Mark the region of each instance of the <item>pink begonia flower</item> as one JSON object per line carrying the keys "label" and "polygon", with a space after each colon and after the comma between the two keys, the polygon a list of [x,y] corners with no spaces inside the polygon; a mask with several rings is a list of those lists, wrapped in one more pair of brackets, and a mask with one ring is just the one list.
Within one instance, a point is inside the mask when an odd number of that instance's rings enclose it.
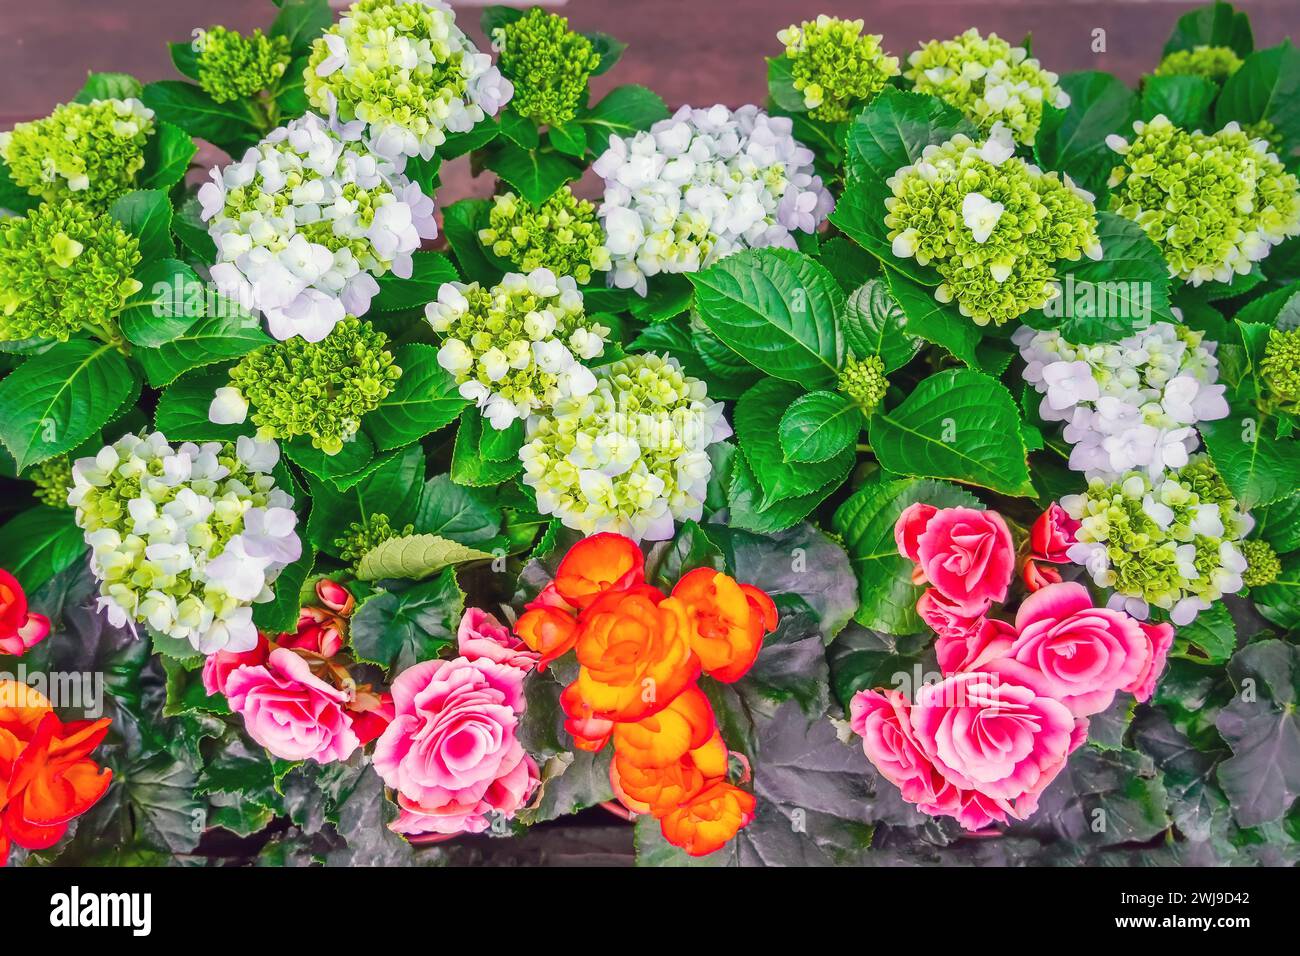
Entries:
{"label": "pink begonia flower", "polygon": [[476,833],[489,829],[494,814],[512,819],[538,784],[538,768],[516,737],[523,700],[524,669],[482,658],[472,661],[462,658],[421,662],[402,672],[392,684],[395,717],[376,743],[373,765],[388,786],[396,791],[400,814],[389,828],[406,835]]}
{"label": "pink begonia flower", "polygon": [[[1015,816],[1022,819],[1030,802],[1036,807],[1037,797],[1062,769],[1069,753],[1086,737],[1086,721],[1078,721],[1063,704],[1045,693],[1043,689],[983,671],[957,674],[919,688],[909,716],[915,739],[943,777],[960,790],[974,790],[991,799],[1004,801]],[[1081,734],[1076,726],[1081,722],[1085,728]]]}
{"label": "pink begonia flower", "polygon": [[263,665],[267,660],[271,649],[266,635],[259,633],[255,647],[251,651],[235,652],[221,650],[208,655],[205,659],[202,671],[202,681],[209,696],[225,692],[228,676],[244,665],[253,666]]}
{"label": "pink begonia flower", "polygon": [[1031,557],[1025,560],[1021,572],[1022,579],[1027,589],[1032,592],[1052,584],[1059,583],[1063,580],[1059,570],[1047,564],[1040,564]]}
{"label": "pink begonia flower", "polygon": [[289,760],[313,760],[323,764],[347,758],[361,745],[346,711],[347,695],[313,675],[306,660],[290,650],[279,648],[271,651],[265,664],[239,667],[226,678],[225,692],[232,711],[241,715],[250,736],[278,758]]}
{"label": "pink begonia flower", "polygon": [[983,614],[993,602],[1004,600],[1015,569],[1015,547],[1005,521],[995,512],[962,507],[937,510],[928,505],[916,504],[905,510],[895,524],[895,537],[901,554],[917,562],[922,577],[955,608],[972,617]]}
{"label": "pink begonia flower", "polygon": [[1095,607],[1087,588],[1075,582],[1048,585],[1024,599],[1016,615],[1017,638],[1006,653],[992,660],[987,654],[971,666],[995,672],[1004,678],[1023,682],[1038,674],[1045,693],[1063,703],[1075,716],[1084,717],[1103,711],[1112,704],[1116,691],[1139,685],[1150,667],[1153,643],[1136,620],[1121,611]]}
{"label": "pink begonia flower", "polygon": [[1069,559],[1067,553],[1068,548],[1075,543],[1075,536],[1082,523],[1071,517],[1058,503],[1053,502],[1036,521],[1031,530],[1030,539],[1032,557],[1054,563],[1068,563]]}
{"label": "pink begonia flower", "polygon": [[1151,698],[1160,675],[1166,666],[1168,654],[1174,640],[1175,628],[1169,623],[1150,624],[1139,620],[1138,624],[1144,636],[1149,642],[1149,650],[1146,667],[1138,674],[1132,682],[1120,689],[1133,693],[1138,702],[1145,702]]}
{"label": "pink begonia flower", "polygon": [[16,656],[20,656],[47,637],[50,631],[50,620],[44,615],[28,611],[27,595],[17,580],[10,572],[0,568],[0,653]]}
{"label": "pink begonia flower", "polygon": [[965,633],[939,637],[935,643],[935,650],[942,674],[946,676],[975,668],[977,661],[1003,656],[1010,648],[1018,635],[1013,624],[994,618],[981,618]]}
{"label": "pink begonia flower", "polygon": [[502,664],[507,664],[527,672],[535,667],[541,655],[528,649],[526,644],[491,614],[478,608],[471,607],[465,611],[458,628],[458,646],[460,655],[472,661],[483,658]]}

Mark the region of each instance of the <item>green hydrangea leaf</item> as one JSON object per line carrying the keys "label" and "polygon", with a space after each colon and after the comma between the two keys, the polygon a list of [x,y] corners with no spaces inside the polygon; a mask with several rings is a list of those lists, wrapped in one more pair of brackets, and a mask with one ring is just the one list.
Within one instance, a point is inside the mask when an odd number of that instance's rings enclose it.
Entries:
{"label": "green hydrangea leaf", "polygon": [[780,56],[767,58],[768,69],[767,74],[768,91],[773,103],[784,112],[802,113],[808,111],[803,93],[795,89],[792,59],[784,54]]}
{"label": "green hydrangea leaf", "polygon": [[980,368],[981,360],[977,350],[984,333],[973,321],[962,315],[955,304],[938,302],[931,289],[918,285],[899,273],[889,270],[885,273],[889,290],[905,317],[909,334],[942,347],[969,367]]}
{"label": "green hydrangea leaf", "polygon": [[262,331],[258,322],[231,309],[229,314],[203,319],[181,334],[156,348],[134,350],[133,355],[139,362],[151,387],[160,388],[171,383],[183,373],[195,368],[235,359],[274,340]]}
{"label": "green hydrangea leaf", "polygon": [[854,446],[856,438],[865,423],[860,408],[845,396],[837,392],[817,391],[800,396],[784,412],[780,420],[778,434],[784,460],[788,463],[817,463],[833,458]]}
{"label": "green hydrangea leaf", "polygon": [[885,200],[890,194],[882,179],[849,183],[829,217],[831,223],[860,246],[890,268],[886,272],[898,272],[915,282],[927,286],[938,286],[942,280],[937,270],[932,266],[918,264],[914,258],[901,259],[894,256],[885,220],[886,213]]}
{"label": "green hydrangea leaf", "polygon": [[843,481],[852,467],[856,455],[853,448],[844,444],[832,455],[819,461],[788,461],[784,452],[781,427],[783,415],[804,395],[799,386],[774,379],[764,379],[748,391],[735,406],[734,420],[739,443],[763,492],[758,507],[765,509],[784,499],[800,497],[821,489],[829,483]]}
{"label": "green hydrangea leaf", "polygon": [[1226,80],[1215,109],[1215,124],[1220,127],[1233,120],[1245,125],[1266,121],[1272,124],[1283,137],[1285,146],[1277,152],[1282,156],[1288,156],[1300,138],[1300,51],[1288,39],[1279,45],[1250,54],[1240,69]]}
{"label": "green hydrangea leaf", "polygon": [[152,260],[169,258],[175,255],[175,248],[171,236],[172,208],[164,192],[156,189],[148,189],[129,192],[115,200],[108,211],[124,228],[138,239],[141,260],[146,263]]}
{"label": "green hydrangea leaf", "polygon": [[1106,137],[1111,134],[1130,135],[1132,122],[1138,118],[1139,106],[1137,95],[1112,74],[1098,71],[1086,71],[1062,75],[1059,86],[1071,97],[1070,106],[1063,110],[1045,105],[1042,121],[1034,143],[1035,158],[1043,168],[1068,173],[1078,184],[1100,195],[1104,188],[1117,156],[1105,144]]}
{"label": "green hydrangea leaf", "polygon": [[87,550],[82,530],[76,526],[72,509],[39,505],[20,513],[0,526],[0,553],[5,555],[5,567],[19,582],[27,594],[32,594],[57,575],[82,560]]}
{"label": "green hydrangea leaf", "polygon": [[886,374],[907,364],[921,348],[921,341],[907,331],[908,317],[891,293],[885,279],[870,279],[849,296],[842,322],[846,342],[851,352],[860,359],[876,354],[881,358]]}
{"label": "green hydrangea leaf", "polygon": [[1270,505],[1292,494],[1296,487],[1296,475],[1300,473],[1300,444],[1292,440],[1275,440],[1268,419],[1261,416],[1254,406],[1233,399],[1230,414],[1224,419],[1199,423],[1198,427],[1207,450],[1217,469],[1243,509],[1250,510],[1261,505]]}
{"label": "green hydrangea leaf", "polygon": [[602,75],[615,65],[628,45],[607,34],[599,32],[586,32],[582,34],[591,42],[594,49],[600,56],[600,62],[592,72],[592,76]]}
{"label": "green hydrangea leaf", "polygon": [[457,627],[464,608],[464,595],[457,583],[454,570],[449,568],[436,578],[415,584],[404,589],[380,592],[363,602],[354,613],[349,628],[351,642],[358,659],[389,669],[403,670],[416,663],[436,657],[441,649],[454,642]]}
{"label": "green hydrangea leaf", "polygon": [[1141,100],[1142,119],[1147,120],[1161,114],[1167,116],[1175,125],[1188,129],[1203,129],[1208,125],[1210,109],[1219,91],[1218,85],[1213,81],[1204,77],[1184,75],[1148,76],[1143,81]]}
{"label": "green hydrangea leaf", "polygon": [[1163,50],[1164,57],[1179,50],[1191,50],[1198,46],[1212,46],[1229,47],[1241,57],[1247,57],[1253,50],[1254,43],[1248,13],[1234,10],[1231,4],[1215,0],[1197,7],[1179,18]]}
{"label": "green hydrangea leaf", "polygon": [[882,467],[895,474],[954,480],[1014,496],[1033,496],[1035,492],[1029,477],[1018,409],[1009,392],[997,380],[973,370],[955,369],[934,374],[920,383],[896,408],[877,412],[869,426],[870,442]]}
{"label": "green hydrangea leaf", "polygon": [[253,621],[260,631],[267,633],[295,632],[302,603],[300,597],[304,584],[313,573],[317,552],[309,545],[304,545],[300,558],[285,567],[272,585],[274,596],[270,602],[253,604]]}
{"label": "green hydrangea leaf", "polygon": [[111,346],[76,338],[30,358],[0,382],[0,439],[12,455],[18,471],[77,447],[135,399],[140,390],[140,377],[122,355]]}
{"label": "green hydrangea leaf", "polygon": [[425,483],[413,523],[417,532],[438,535],[470,546],[485,544],[498,536],[503,516],[501,510],[486,500],[484,494],[453,482],[449,475],[439,475]]}
{"label": "green hydrangea leaf", "polygon": [[190,329],[203,317],[205,309],[203,298],[205,287],[187,264],[175,259],[162,259],[144,263],[133,278],[141,283],[141,289],[127,300],[118,318],[119,324],[126,339],[134,345],[154,348],[172,341]]}
{"label": "green hydrangea leaf", "polygon": [[163,391],[155,409],[154,426],[171,441],[234,441],[241,435],[252,436],[255,430],[250,422],[239,425],[223,425],[209,421],[209,410],[216,389],[229,384],[228,372],[223,368],[200,368],[181,376]]}
{"label": "green hydrangea leaf", "polygon": [[364,431],[359,431],[349,440],[344,442],[338,454],[330,455],[312,445],[310,437],[300,436],[281,444],[282,450],[288,459],[313,476],[330,482],[337,487],[344,487],[341,483],[364,469],[375,460],[376,450],[373,442]]}
{"label": "green hydrangea leaf", "polygon": [[437,298],[438,290],[445,283],[459,280],[459,276],[447,255],[434,251],[418,251],[412,254],[412,275],[408,278],[399,278],[389,271],[377,280],[380,290],[372,301],[372,308],[380,312],[419,308]]}
{"label": "green hydrangea leaf", "polygon": [[260,139],[258,120],[248,100],[237,99],[224,103],[218,103],[196,85],[182,81],[163,80],[145,85],[141,98],[144,104],[156,113],[158,119],[178,126],[194,137],[212,142],[230,154],[237,156]]}
{"label": "green hydrangea leaf", "polygon": [[476,408],[468,407],[460,414],[460,423],[455,439],[450,473],[452,480],[458,484],[475,487],[498,485],[520,472],[523,467],[518,458],[494,461],[483,456],[480,451],[483,430],[491,428]]}
{"label": "green hydrangea leaf", "polygon": [[764,508],[763,501],[765,492],[755,476],[754,471],[744,453],[740,452],[732,457],[727,488],[728,520],[733,527],[760,534],[772,534],[789,528],[801,521],[842,483],[842,478],[832,480],[807,494],[781,499]]}
{"label": "green hydrangea leaf", "polygon": [[391,578],[422,580],[448,567],[468,562],[493,558],[491,554],[433,534],[414,534],[389,539],[365,554],[359,561],[356,574],[360,580],[369,581]]}
{"label": "green hydrangea leaf", "polygon": [[1268,585],[1251,588],[1250,596],[1260,614],[1275,625],[1289,631],[1300,628],[1300,555],[1294,554],[1283,556],[1281,572],[1276,580]]}
{"label": "green hydrangea leaf", "polygon": [[425,456],[419,445],[412,445],[383,459],[355,484],[343,490],[323,479],[308,479],[313,507],[307,523],[307,539],[320,550],[333,555],[337,552],[333,541],[353,523],[367,524],[375,515],[386,515],[393,527],[400,528],[412,522],[418,507],[424,480]]}
{"label": "green hydrangea leaf", "polygon": [[517,192],[534,205],[541,205],[564,184],[580,177],[582,170],[560,154],[524,149],[506,139],[495,145],[485,164]]}
{"label": "green hydrangea leaf", "polygon": [[647,129],[657,121],[668,118],[670,113],[662,98],[651,90],[640,85],[625,85],[616,87],[597,103],[578,117],[577,122],[587,128],[588,140],[597,152],[603,152],[611,136],[624,137],[632,136],[638,131]]}
{"label": "green hydrangea leaf", "polygon": [[914,609],[923,589],[912,582],[912,562],[899,554],[894,536],[894,526],[902,512],[910,505],[923,501],[936,507],[980,507],[976,498],[964,489],[939,481],[903,479],[865,484],[837,509],[831,526],[842,539],[858,583],[860,605],[854,618],[865,627],[893,634],[912,634],[923,630],[924,625]]}
{"label": "green hydrangea leaf", "polygon": [[365,417],[365,427],[379,449],[386,450],[408,444],[454,421],[469,402],[459,396],[454,378],[437,363],[437,348],[427,344],[412,343],[397,349],[393,358],[402,372],[393,389],[379,406]]}
{"label": "green hydrangea leaf", "polygon": [[78,103],[89,103],[95,100],[139,98],[143,89],[139,81],[129,74],[110,72],[92,72],[87,75],[87,81],[72,101]]}
{"label": "green hydrangea leaf", "polygon": [[280,9],[270,29],[270,36],[285,36],[290,42],[291,51],[295,56],[308,53],[313,41],[333,23],[333,14],[326,0],[280,0]]}
{"label": "green hydrangea leaf", "polygon": [[942,144],[960,132],[978,140],[978,131],[960,112],[936,97],[886,88],[850,122],[846,135],[846,177],[857,183],[877,181],[882,183],[902,168],[919,160],[926,146]]}
{"label": "green hydrangea leaf", "polygon": [[555,149],[565,155],[580,160],[585,157],[588,147],[588,134],[586,129],[578,123],[574,122],[558,126],[551,126],[548,131],[548,142]]}
{"label": "green hydrangea leaf", "polygon": [[145,152],[145,166],[141,173],[140,185],[146,189],[167,190],[184,179],[197,147],[190,135],[179,127],[167,122],[159,122],[154,133],[149,139]]}
{"label": "green hydrangea leaf", "polygon": [[751,364],[772,376],[813,387],[832,383],[844,361],[845,345],[838,318],[844,307],[844,294],[829,273],[813,260],[800,253],[782,249],[764,249],[737,253],[689,277],[696,290],[696,306],[701,320],[715,336]]}

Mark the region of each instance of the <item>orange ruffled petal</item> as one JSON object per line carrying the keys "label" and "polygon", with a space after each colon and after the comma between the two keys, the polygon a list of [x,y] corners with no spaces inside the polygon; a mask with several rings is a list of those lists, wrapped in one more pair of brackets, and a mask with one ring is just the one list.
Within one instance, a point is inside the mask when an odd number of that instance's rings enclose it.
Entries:
{"label": "orange ruffled petal", "polygon": [[752,821],[756,802],[753,795],[724,781],[718,781],[697,793],[687,802],[661,817],[661,829],[665,839],[694,856],[703,856],[718,850],[734,837],[738,831]]}
{"label": "orange ruffled petal", "polygon": [[644,558],[638,545],[627,537],[613,533],[601,533],[582,539],[569,550],[559,565],[554,583],[559,594],[571,604],[580,609],[585,609],[605,593],[636,587],[644,582]]}
{"label": "orange ruffled petal", "polygon": [[697,686],[691,686],[676,696],[667,708],[638,722],[616,724],[613,729],[615,748],[625,761],[641,767],[662,767],[676,762],[690,752],[704,746],[715,732],[713,712],[707,697]]}
{"label": "orange ruffled petal", "polygon": [[542,655],[537,666],[538,671],[544,670],[547,664],[560,657],[573,647],[578,635],[578,622],[572,615],[554,607],[542,606],[525,611],[514,625],[514,632],[530,649]]}
{"label": "orange ruffled petal", "polygon": [[776,629],[777,611],[774,603],[766,593],[750,585],[740,584],[727,575],[708,568],[700,568],[692,571],[679,580],[672,593],[685,607],[690,627],[690,643],[705,673],[724,683],[735,682],[751,668],[761,648],[764,634]]}

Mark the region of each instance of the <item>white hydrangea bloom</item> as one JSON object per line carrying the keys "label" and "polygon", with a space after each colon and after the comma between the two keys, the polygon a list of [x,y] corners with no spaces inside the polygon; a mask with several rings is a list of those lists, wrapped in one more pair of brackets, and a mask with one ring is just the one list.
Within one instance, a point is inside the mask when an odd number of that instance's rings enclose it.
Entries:
{"label": "white hydrangea bloom", "polygon": [[792,231],[813,232],[830,213],[834,201],[813,169],[813,152],[793,139],[790,118],[771,117],[752,104],[733,111],[720,105],[707,109],[680,108],[675,115],[630,138],[610,137],[609,147],[591,167],[605,180],[604,202],[600,210],[614,267],[607,281],[620,288],[633,288],[645,296],[650,275],[699,271],[726,255],[747,248],[796,247]]}
{"label": "white hydrangea bloom", "polygon": [[251,650],[258,642],[250,604],[272,600],[270,585],[282,570],[302,555],[293,498],[277,486],[271,472],[280,458],[277,445],[243,437],[235,444],[212,442],[171,447],[160,432],[138,436],[130,433],[92,457],[76,460],[72,470],[73,482],[68,501],[91,549],[91,567],[100,583],[99,605],[116,627],[145,623],[158,632],[189,643],[202,653]]}
{"label": "white hydrangea bloom", "polygon": [[313,342],[322,340],[345,315],[363,316],[379,288],[375,278],[388,272],[404,278],[411,276],[414,250],[437,233],[433,201],[391,163],[333,134],[319,116],[310,113],[272,132],[234,164],[211,170],[211,180],[198,191],[203,215],[219,253],[211,275],[221,294],[265,315],[270,333],[281,340],[297,335]]}
{"label": "white hydrangea bloom", "polygon": [[564,398],[548,416],[533,416],[528,423],[528,441],[518,452],[524,467],[523,482],[535,491],[540,513],[556,516],[567,526],[588,535],[604,531],[617,532],[637,540],[663,540],[672,537],[675,521],[700,519],[712,466],[706,449],[731,434],[720,403],[708,399],[705,384],[683,374],[676,359],[649,354],[632,356],[596,370],[594,388],[587,395]]}
{"label": "white hydrangea bloom", "polygon": [[330,29],[314,42],[305,75],[305,90],[312,105],[329,117],[332,128],[346,140],[364,139],[369,149],[402,169],[408,157],[432,158],[449,133],[463,133],[499,111],[513,96],[513,86],[455,23],[455,14],[449,6],[435,0],[363,0],[352,5]]}
{"label": "white hydrangea bloom", "polygon": [[497,285],[485,290],[479,283],[448,282],[440,287],[438,299],[426,306],[426,317],[433,329],[444,336],[438,355],[439,364],[456,378],[461,396],[475,402],[495,429],[503,429],[566,398],[587,396],[597,385],[592,372],[581,362],[600,356],[611,330],[588,319],[577,283],[571,276],[556,277],[550,269],[538,268],[527,274],[507,273]]}
{"label": "white hydrangea bloom", "polygon": [[1110,478],[1131,470],[1144,470],[1154,479],[1166,470],[1182,468],[1199,445],[1197,423],[1225,418],[1229,412],[1224,386],[1217,383],[1218,369],[1214,342],[1204,342],[1202,334],[1163,321],[1118,342],[1077,346],[1065,341],[1057,331],[1038,331],[1023,325],[1012,337],[1026,363],[1025,377],[1043,396],[1038,413],[1046,421],[1064,422],[1063,438],[1072,445],[1070,467],[1090,477]]}

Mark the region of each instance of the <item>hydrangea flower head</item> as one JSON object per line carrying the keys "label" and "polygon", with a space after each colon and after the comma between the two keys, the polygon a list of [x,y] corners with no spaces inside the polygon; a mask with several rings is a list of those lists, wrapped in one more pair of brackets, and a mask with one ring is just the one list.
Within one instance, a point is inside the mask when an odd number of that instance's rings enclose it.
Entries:
{"label": "hydrangea flower head", "polygon": [[1069,179],[1016,158],[1009,131],[999,125],[981,145],[961,133],[942,145],[926,146],[918,163],[902,168],[886,181],[893,194],[885,199],[885,221],[896,257],[916,259],[922,265],[933,264],[944,280],[935,293],[940,302],[955,301],[963,315],[971,317],[978,325],[1000,324],[1044,305],[1058,293],[1056,266],[1057,262],[1102,257],[1093,198]]}
{"label": "hydrangea flower head", "polygon": [[1266,586],[1276,581],[1282,570],[1281,562],[1276,552],[1268,542],[1260,539],[1252,539],[1244,542],[1241,547],[1247,566],[1242,576],[1245,586],[1249,588]]}
{"label": "hydrangea flower head", "polygon": [[203,31],[199,38],[197,60],[199,85],[217,102],[222,103],[250,97],[274,87],[284,74],[291,60],[289,39],[283,36],[267,37],[257,28],[247,37],[221,26],[214,26]]}
{"label": "hydrangea flower head", "polygon": [[601,57],[587,37],[569,30],[567,18],[534,7],[520,17],[492,31],[493,46],[499,53],[500,68],[514,83],[513,110],[541,125],[562,125],[573,119],[583,102],[589,76],[599,65]]}
{"label": "hydrangea flower head", "polygon": [[562,399],[549,416],[535,416],[528,421],[528,440],[519,453],[524,469],[523,482],[535,491],[540,512],[558,517],[564,525],[588,535],[598,532],[615,532],[635,539],[662,540],[672,536],[675,521],[700,519],[711,469],[707,447],[731,434],[720,403],[708,399],[705,384],[684,374],[675,358],[652,355],[633,355],[597,370],[595,387],[589,394]]}
{"label": "hydrangea flower head", "polygon": [[837,386],[839,391],[862,406],[864,413],[870,414],[884,398],[888,388],[883,361],[879,355],[871,355],[861,359],[849,358],[839,376]]}
{"label": "hydrangea flower head", "polygon": [[600,356],[611,330],[587,318],[582,297],[572,276],[557,277],[548,269],[538,268],[527,274],[507,273],[498,285],[485,289],[478,283],[444,283],[436,301],[426,306],[426,316],[432,328],[444,337],[437,361],[458,380],[461,397],[474,401],[497,430],[568,398],[587,396],[597,384],[593,374],[582,362]]}
{"label": "hydrangea flower head", "polygon": [[1064,109],[1069,106],[1070,98],[1059,86],[1058,75],[1045,69],[1021,47],[1014,47],[991,32],[986,38],[973,28],[950,40],[928,42],[908,57],[909,68],[904,74],[919,93],[935,95],[960,111],[981,129],[987,131],[1000,123],[1013,132],[1016,142],[1032,145],[1040,125],[1044,104]]}
{"label": "hydrangea flower head", "polygon": [[360,0],[347,9],[339,21],[314,41],[305,74],[305,91],[312,106],[330,117],[331,125],[347,140],[364,138],[372,151],[402,167],[407,157],[420,156],[428,161],[449,133],[467,132],[488,116],[495,115],[511,97],[514,88],[460,30],[451,9],[441,3],[418,0]]}
{"label": "hydrangea flower head", "polygon": [[1062,497],[1060,506],[1081,525],[1068,552],[1070,559],[1086,568],[1096,585],[1115,591],[1109,605],[1144,620],[1153,606],[1167,610],[1174,625],[1186,625],[1223,594],[1240,592],[1248,565],[1242,551],[1242,540],[1255,524],[1240,508],[1207,457],[1198,454],[1184,467],[1153,478],[1144,471],[1131,472],[1113,481],[1093,478],[1084,494]]}
{"label": "hydrangea flower head", "polygon": [[700,271],[726,255],[748,248],[779,247],[796,249],[792,231],[813,232],[830,213],[834,200],[813,171],[813,152],[794,140],[789,117],[770,117],[753,105],[733,111],[719,105],[706,110],[687,107],[630,138],[610,137],[610,145],[591,168],[605,180],[604,201],[600,209],[613,266],[610,284],[647,294],[647,276]]}
{"label": "hydrangea flower head", "polygon": [[256,350],[244,356],[230,371],[231,394],[225,389],[214,399],[209,418],[222,423],[242,422],[250,404],[260,440],[286,440],[301,435],[309,436],[313,446],[333,456],[358,433],[361,417],[379,406],[402,373],[386,348],[387,336],[351,315],[338,324],[324,340],[314,344],[297,337]]}
{"label": "hydrangea flower head", "polygon": [[1192,49],[1174,51],[1164,57],[1154,71],[1155,76],[1172,76],[1183,75],[1198,76],[1217,81],[1225,79],[1235,73],[1243,64],[1242,60],[1230,47],[1199,45]]}
{"label": "hydrangea flower head", "polygon": [[1300,409],[1300,329],[1282,330],[1270,328],[1264,356],[1259,365],[1259,375],[1271,400],[1288,409]]}
{"label": "hydrangea flower head", "polygon": [[18,124],[11,130],[0,134],[0,156],[8,166],[13,180],[30,194],[51,201],[74,198],[83,203],[101,208],[135,187],[136,176],[145,164],[143,151],[154,124],[154,113],[136,98],[95,100],[89,103],[69,103],[58,106],[47,118]]}
{"label": "hydrangea flower head", "polygon": [[68,507],[68,496],[72,486],[72,463],[69,455],[58,455],[37,464],[28,469],[23,476],[35,484],[34,496],[43,503],[51,507],[64,508]]}
{"label": "hydrangea flower head", "polygon": [[799,26],[792,25],[777,34],[790,60],[794,89],[803,93],[805,102],[813,118],[830,122],[843,122],[851,117],[853,109],[869,102],[884,89],[891,77],[899,75],[899,60],[885,52],[881,45],[882,35],[862,33],[863,20],[847,20],[821,15],[814,21],[805,21]]}
{"label": "hydrangea flower head", "polygon": [[271,473],[280,454],[276,445],[241,437],[236,444],[212,442],[171,447],[160,432],[127,435],[90,457],[77,460],[72,467],[73,487],[67,499],[91,549],[91,568],[99,582],[99,605],[117,628],[142,623],[174,639],[189,641],[201,653],[252,651],[259,639],[252,618],[252,603],[272,600],[271,582],[301,554],[292,497],[278,487]]}
{"label": "hydrangea flower head", "polygon": [[140,260],[139,242],[111,217],[71,200],[43,203],[22,217],[0,218],[0,342],[37,337],[63,340],[88,327],[108,341],[120,339],[115,320],[128,298],[142,287],[132,275]]}
{"label": "hydrangea flower head", "polygon": [[1091,477],[1114,478],[1129,470],[1146,469],[1154,480],[1166,469],[1183,467],[1200,443],[1196,427],[1200,422],[1223,419],[1229,414],[1224,385],[1219,384],[1215,342],[1205,342],[1203,333],[1160,321],[1118,342],[1081,345],[1069,344],[1056,330],[1036,331],[1024,325],[1012,336],[1026,363],[1024,376],[1043,396],[1038,413],[1044,420],[1065,422],[1064,437],[1072,446],[1069,466]]}
{"label": "hydrangea flower head", "polygon": [[365,520],[350,522],[346,531],[334,540],[333,544],[342,560],[355,566],[365,554],[392,538],[408,536],[414,534],[414,524],[408,524],[400,529],[394,529],[387,514],[376,513],[368,516]]}
{"label": "hydrangea flower head", "polygon": [[1277,244],[1300,233],[1300,184],[1262,139],[1253,139],[1234,122],[1213,134],[1181,130],[1162,114],[1147,122],[1135,121],[1132,140],[1112,135],[1106,142],[1122,159],[1110,176],[1112,210],[1136,222],[1161,249],[1172,275],[1197,285],[1207,281],[1230,282],[1235,274],[1245,274]]}
{"label": "hydrangea flower head", "polygon": [[543,267],[558,274],[572,276],[581,284],[589,284],[594,271],[608,271],[611,266],[610,254],[604,243],[604,232],[597,218],[595,205],[589,201],[577,198],[566,184],[538,208],[511,192],[496,196],[490,213],[489,227],[479,231],[479,240],[496,255],[513,263],[525,273]]}
{"label": "hydrangea flower head", "polygon": [[211,179],[198,191],[203,215],[219,253],[211,276],[224,296],[265,313],[270,333],[281,340],[297,335],[314,342],[322,340],[345,315],[364,315],[379,287],[375,277],[389,272],[406,279],[412,274],[412,255],[422,240],[437,235],[433,201],[388,162],[366,151],[360,144],[342,141],[317,115],[308,114],[274,131],[236,163],[212,170]]}

